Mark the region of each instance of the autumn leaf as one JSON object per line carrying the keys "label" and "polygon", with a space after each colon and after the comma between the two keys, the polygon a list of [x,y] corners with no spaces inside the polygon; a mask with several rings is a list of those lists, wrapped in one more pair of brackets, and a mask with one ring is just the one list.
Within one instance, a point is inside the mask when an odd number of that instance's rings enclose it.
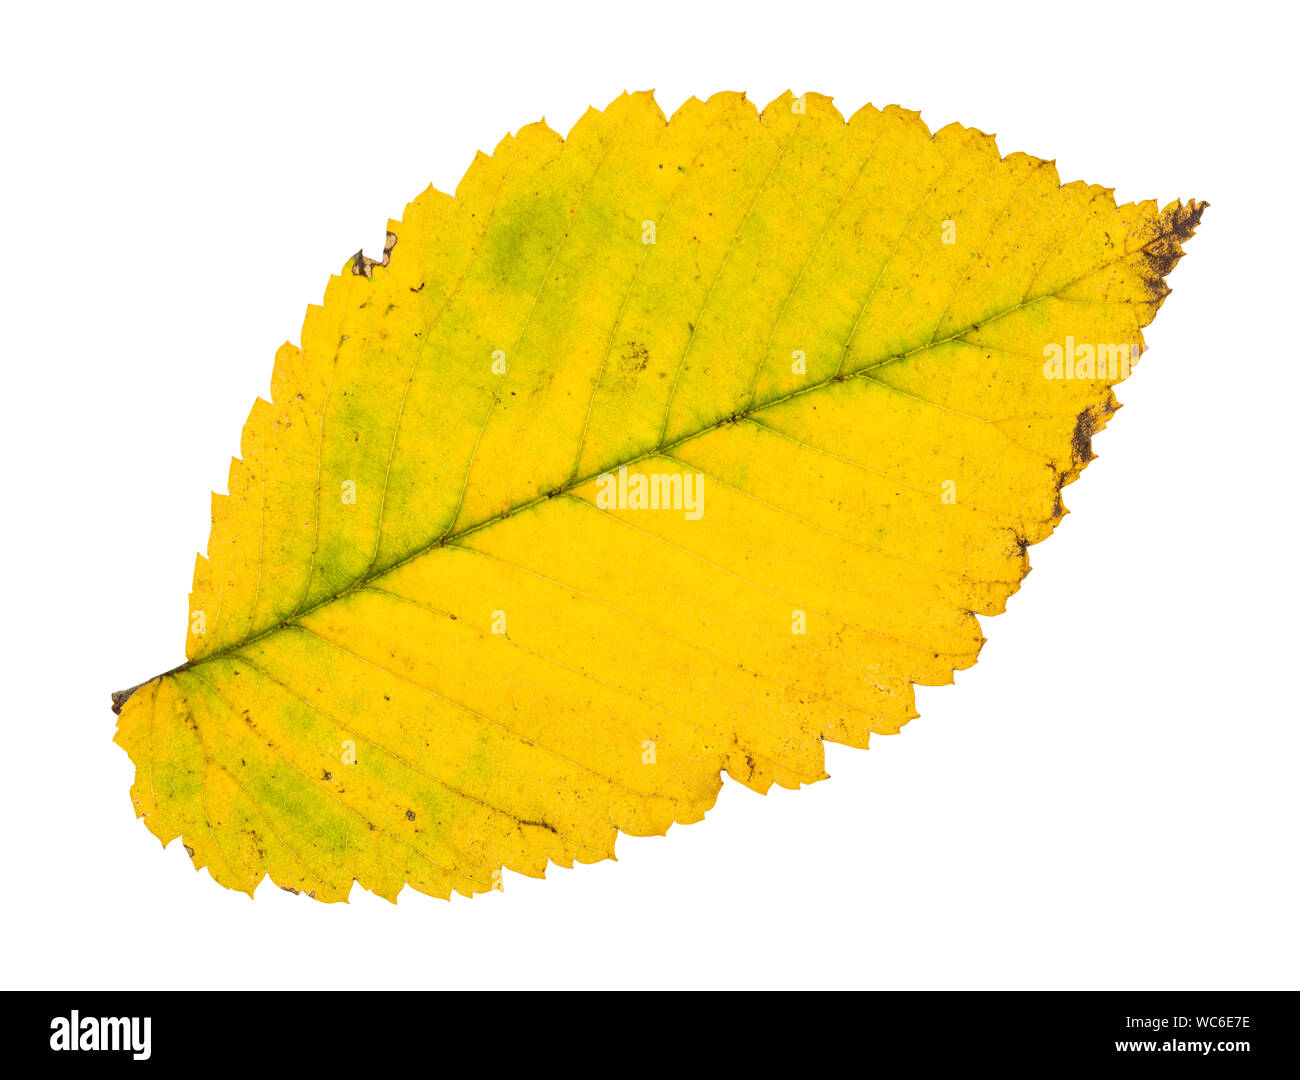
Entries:
{"label": "autumn leaf", "polygon": [[669,122],[647,92],[587,112],[565,139],[535,123],[475,160],[453,197],[426,189],[391,226],[383,258],[354,257],[275,359],[271,402],[255,401],[193,581],[185,665],[116,697],[118,740],[136,764],[135,810],[164,844],[177,837],[220,884],[251,893],[263,877],[321,900],[345,900],[354,881],[390,899],[406,885],[442,897],[499,888],[503,866],[527,874],[612,857],[617,831],[643,836],[704,817],[727,774],[759,792],[823,779],[823,740],[863,747],[915,717],[913,684],[943,684],[976,660],[983,638],[976,614],[999,614],[1029,568],[1025,549],[1048,536],[1064,513],[1060,492],[1091,460],[1091,438],[1119,407],[1110,387],[1127,376],[1205,203],[1116,205],[1108,188],[1061,182],[1051,162],[998,152],[993,137],[954,124],[931,135],[915,112],[865,107],[846,122],[825,96],[784,94],[759,114],[741,94],[688,101]]}

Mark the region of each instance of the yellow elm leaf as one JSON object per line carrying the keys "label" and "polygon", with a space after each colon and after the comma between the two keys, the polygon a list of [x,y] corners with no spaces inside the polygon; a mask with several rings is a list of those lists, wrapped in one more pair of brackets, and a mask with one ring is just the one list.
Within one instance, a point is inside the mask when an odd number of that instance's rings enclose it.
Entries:
{"label": "yellow elm leaf", "polygon": [[983,639],[976,615],[1000,613],[1028,569],[1026,547],[1047,537],[1065,512],[1059,493],[1091,460],[1091,438],[1118,408],[1111,387],[1127,375],[1205,203],[1116,205],[1109,189],[1060,181],[1051,162],[999,152],[992,137],[954,124],[932,135],[913,111],[864,107],[846,122],[825,96],[784,94],[760,113],[739,93],[688,101],[668,122],[648,92],[587,112],[566,138],[534,123],[475,160],[453,197],[429,188],[391,225],[383,257],[351,259],[275,361],[271,401],[255,401],[225,495],[214,495],[208,556],[197,559],[184,665],[116,697],[118,740],[136,764],[135,809],[164,844],[177,837],[220,884],[251,893],[263,878],[326,901],[345,900],[354,882],[391,899],[406,885],[440,897],[499,888],[502,867],[528,874],[612,856],[618,830],[643,836],[704,817],[727,774],[759,792],[823,779],[823,740],[863,747],[914,718],[913,684],[942,684],[975,662]]}

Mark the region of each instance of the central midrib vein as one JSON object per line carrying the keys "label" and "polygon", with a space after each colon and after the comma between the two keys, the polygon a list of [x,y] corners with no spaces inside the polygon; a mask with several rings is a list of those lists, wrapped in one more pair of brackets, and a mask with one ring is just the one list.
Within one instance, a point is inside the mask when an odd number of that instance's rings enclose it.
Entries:
{"label": "central midrib vein", "polygon": [[1101,264],[1050,292],[1022,300],[1012,307],[967,326],[945,338],[930,341],[906,352],[875,361],[847,373],[839,373],[730,414],[707,426],[668,443],[661,443],[641,453],[610,464],[508,508],[504,511],[454,532],[448,532],[426,545],[381,568],[373,568],[343,589],[263,631],[216,651],[188,661],[159,675],[155,679],[197,667],[207,662],[237,656],[239,651],[300,622],[304,618],[436,549],[453,546],[466,537],[560,495],[567,494],[607,473],[665,454],[722,427],[735,424],[755,414],[778,406],[799,397],[864,375],[879,368],[958,340],[981,327],[1010,316],[1032,305],[1057,296],[1063,291],[1108,267],[1140,253],[1172,233],[1164,230],[1142,246]]}

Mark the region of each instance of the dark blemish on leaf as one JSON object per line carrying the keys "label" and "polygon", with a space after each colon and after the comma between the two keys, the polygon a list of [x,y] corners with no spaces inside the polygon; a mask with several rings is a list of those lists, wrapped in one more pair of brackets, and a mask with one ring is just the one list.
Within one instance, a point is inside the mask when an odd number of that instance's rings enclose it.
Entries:
{"label": "dark blemish on leaf", "polygon": [[332,773],[327,770],[322,770],[322,781],[328,781],[332,780]]}
{"label": "dark blemish on leaf", "polygon": [[291,886],[283,885],[279,887],[283,890],[295,895],[299,895],[299,890]]}
{"label": "dark blemish on leaf", "polygon": [[642,342],[632,341],[627,344],[620,357],[619,362],[621,370],[629,375],[638,373],[645,370],[648,365],[650,355],[647,347]]}
{"label": "dark blemish on leaf", "polygon": [[1097,429],[1097,418],[1093,407],[1089,407],[1078,415],[1072,437],[1072,454],[1075,465],[1080,468],[1094,459],[1091,440]]}
{"label": "dark blemish on leaf", "polygon": [[416,817],[415,811],[408,809],[405,813],[406,819],[409,821],[414,821]]}
{"label": "dark blemish on leaf", "polygon": [[189,857],[193,858],[195,854],[195,849],[188,845],[189,844],[184,844],[183,846]]}
{"label": "dark blemish on leaf", "polygon": [[352,269],[352,274],[372,278],[374,266],[388,267],[390,261],[391,253],[397,242],[397,236],[391,232],[386,232],[386,240],[381,260],[376,260],[366,257],[361,249],[353,256]]}
{"label": "dark blemish on leaf", "polygon": [[1200,221],[1205,209],[1209,206],[1208,202],[1193,200],[1185,204],[1180,204],[1172,213],[1170,217],[1170,234],[1181,243],[1187,241],[1194,233]]}
{"label": "dark blemish on leaf", "polygon": [[418,287],[411,287],[410,291],[417,294],[421,292],[425,286],[426,282],[421,282]]}
{"label": "dark blemish on leaf", "polygon": [[1143,285],[1147,294],[1148,302],[1159,305],[1171,291],[1164,280],[1172,271],[1184,254],[1182,246],[1195,232],[1208,203],[1191,200],[1186,203],[1179,203],[1162,216],[1161,233],[1140,250],[1144,260]]}

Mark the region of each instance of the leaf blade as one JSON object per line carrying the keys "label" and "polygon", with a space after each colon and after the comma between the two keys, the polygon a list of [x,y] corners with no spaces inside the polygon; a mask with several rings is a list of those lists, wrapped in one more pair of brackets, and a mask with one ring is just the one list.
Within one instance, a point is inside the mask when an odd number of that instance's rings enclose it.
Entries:
{"label": "leaf blade", "polygon": [[[566,141],[535,124],[475,161],[454,199],[429,190],[391,228],[389,263],[332,278],[323,307],[309,310],[302,347],[279,350],[271,403],[255,403],[226,496],[215,496],[210,556],[196,567],[186,668],[140,690],[123,706],[119,739],[137,762],[136,809],[164,841],[180,833],[218,880],[245,889],[261,875],[326,900],[344,898],[353,878],[389,897],[406,882],[437,895],[494,888],[502,866],[528,873],[612,855],[615,832],[654,833],[703,816],[720,789],[719,769],[761,791],[823,778],[822,739],[862,745],[914,717],[913,683],[942,683],[974,662],[984,638],[975,614],[1000,612],[1028,568],[1025,546],[1046,537],[1064,512],[1059,493],[1091,459],[1090,439],[1116,409],[1110,378],[1048,381],[1033,348],[1055,340],[1138,341],[1204,204],[1116,206],[1105,189],[1059,184],[1050,162],[999,155],[991,137],[952,125],[931,137],[914,113],[864,108],[846,124],[826,98],[785,94],[759,115],[739,94],[689,102],[667,125],[650,95],[627,95],[582,119]],[[700,519],[599,506],[600,475],[624,468],[632,476],[700,474],[711,509]],[[157,731],[168,751],[164,799],[153,789]]]}

